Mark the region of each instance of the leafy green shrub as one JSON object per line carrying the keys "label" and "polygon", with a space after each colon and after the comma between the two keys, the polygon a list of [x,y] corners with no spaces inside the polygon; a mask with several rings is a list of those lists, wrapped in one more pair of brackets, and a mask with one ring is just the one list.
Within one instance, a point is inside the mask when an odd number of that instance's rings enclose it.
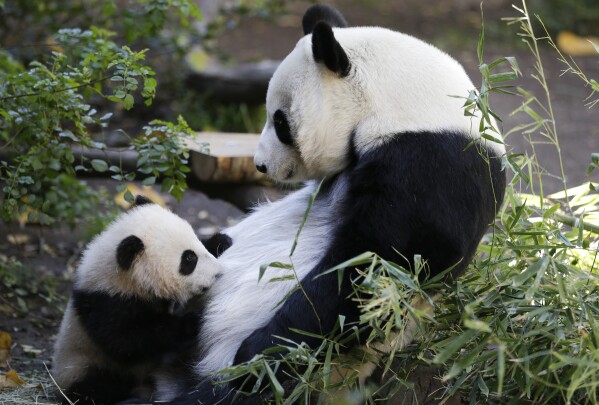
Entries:
{"label": "leafy green shrub", "polygon": [[[210,48],[208,39],[244,18],[258,14],[269,14],[281,9],[284,0],[249,0],[227,7],[201,33],[198,28],[201,12],[193,0],[88,0],[31,2],[27,0],[0,1],[0,38],[5,49],[0,49],[0,187],[3,193],[0,203],[0,216],[5,222],[27,214],[29,220],[46,225],[64,221],[72,225],[99,200],[98,195],[77,178],[78,174],[110,171],[115,179],[121,182],[134,180],[141,174],[146,185],[161,179],[163,189],[180,199],[186,187],[187,150],[176,131],[189,135],[193,133],[181,118],[176,125],[163,120],[151,123],[145,134],[132,143],[132,148],[140,153],[139,173],[126,173],[120,166],[110,165],[103,159],[88,160],[73,153],[73,148],[104,151],[107,147],[96,137],[106,131],[119,129],[114,125],[122,125],[123,110],[131,110],[141,100],[146,105],[134,109],[132,113],[161,119],[164,110],[148,110],[160,87],[165,90],[164,100],[187,100],[186,105],[174,103],[179,111],[196,112],[181,75],[182,56],[192,40]],[[256,131],[255,111],[244,108],[207,107],[205,102],[199,115],[201,125],[232,126]],[[135,124],[135,130],[142,130],[143,124]]]}
{"label": "leafy green shrub", "polygon": [[[60,36],[70,39],[79,38],[85,39],[79,44],[88,50],[78,58],[54,52],[49,64],[32,62],[28,70],[12,67],[13,73],[0,73],[0,99],[2,103],[0,114],[3,118],[0,124],[0,138],[7,153],[7,159],[0,161],[0,175],[5,184],[3,188],[4,198],[0,203],[0,210],[3,220],[7,221],[28,212],[29,220],[46,224],[59,220],[71,224],[96,201],[96,193],[75,177],[77,171],[89,170],[85,161],[76,162],[71,146],[75,144],[88,148],[101,149],[105,147],[102,143],[94,141],[90,134],[90,127],[104,127],[111,114],[100,115],[77,89],[88,87],[101,94],[101,84],[107,69],[114,68],[109,77],[120,79],[110,98],[130,108],[133,101],[132,92],[138,90],[137,75],[141,78],[143,85],[142,96],[151,101],[155,81],[149,77],[152,73],[151,69],[139,63],[144,54],[132,52],[127,48],[117,49],[115,45],[107,45],[102,32],[82,31],[60,32]],[[97,45],[108,59],[101,62],[97,53],[90,53]],[[120,81],[126,81],[125,89]]]}
{"label": "leafy green shrub", "polygon": [[[152,121],[148,126],[144,127],[145,134],[133,140],[134,147],[140,151],[141,156],[138,160],[138,171],[145,174],[150,175],[143,180],[144,185],[153,185],[159,176],[164,178],[161,187],[161,191],[170,193],[179,200],[183,197],[183,192],[188,188],[184,176],[191,171],[188,166],[189,150],[184,146],[183,135],[191,136],[195,134],[180,115],[177,124],[156,120]],[[119,177],[113,177],[119,181]]]}
{"label": "leafy green shrub", "polygon": [[24,266],[19,261],[14,258],[8,258],[4,256],[0,256],[0,287],[3,291],[4,304],[9,303],[18,311],[18,315],[25,316],[29,311],[26,298],[32,296],[42,298],[45,302],[54,304],[65,299],[56,289],[58,284],[58,279],[48,275],[39,275],[35,274]]}
{"label": "leafy green shrub", "polygon": [[[108,126],[112,113],[101,114],[91,105],[103,99],[119,104],[127,110],[133,107],[136,95],[150,105],[156,93],[156,82],[153,69],[145,63],[146,50],[134,51],[127,46],[120,47],[110,39],[115,35],[104,28],[92,27],[88,30],[74,29],[60,29],[52,40],[58,50],[53,50],[47,62],[32,61],[26,69],[3,50],[0,60],[0,117],[0,136],[4,157],[0,162],[0,176],[3,180],[4,197],[0,202],[0,212],[4,221],[26,214],[29,220],[45,224],[63,221],[72,225],[98,201],[97,193],[76,177],[78,172],[103,171],[105,164],[101,159],[90,162],[83,158],[76,159],[71,146],[104,150],[106,145],[93,139],[93,133]],[[140,1],[151,17],[143,31],[127,31],[128,35],[150,35],[162,27],[171,7],[177,7],[182,14],[195,18],[199,12],[189,1]],[[181,199],[181,182],[185,183],[185,171],[179,163],[172,171],[166,173],[167,179],[176,179],[175,195]],[[180,159],[177,154],[188,153],[182,148],[169,148],[163,156],[168,162]],[[141,152],[140,159],[149,149],[142,141],[134,144]],[[125,180],[131,180],[136,176],[133,172]]]}

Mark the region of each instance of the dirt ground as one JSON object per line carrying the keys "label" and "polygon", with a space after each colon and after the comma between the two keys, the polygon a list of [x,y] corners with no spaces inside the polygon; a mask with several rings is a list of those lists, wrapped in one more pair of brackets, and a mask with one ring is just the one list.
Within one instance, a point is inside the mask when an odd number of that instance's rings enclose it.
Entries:
{"label": "dirt ground", "polygon": [[[10,364],[29,385],[25,394],[0,395],[0,403],[46,403],[56,401],[52,394],[46,392],[51,386],[44,365],[50,366],[52,346],[70,286],[70,278],[84,244],[83,230],[64,227],[45,229],[32,225],[21,227],[17,224],[0,224],[0,255],[19,259],[29,274],[33,274],[32,283],[57,292],[49,297],[45,289],[43,293],[20,295],[0,284],[0,330],[8,332],[12,337],[13,358]],[[479,1],[466,0],[427,2],[412,0],[382,2],[362,0],[340,0],[331,2],[343,11],[351,25],[381,25],[409,33],[430,41],[444,49],[462,62],[476,83],[480,76],[477,69],[476,46],[480,23]],[[545,49],[544,67],[553,86],[552,95],[565,168],[569,184],[573,186],[588,180],[585,176],[591,152],[599,150],[599,123],[597,119],[597,108],[590,110],[584,106],[584,100],[590,93],[576,77],[569,75],[560,77],[562,66],[550,49]],[[275,22],[252,20],[226,35],[221,41],[222,47],[240,61],[283,58],[300,36],[299,24],[306,2],[292,3],[292,14]],[[188,220],[199,234],[209,234],[238,220],[244,213],[228,202],[208,198],[202,190],[189,190],[180,204],[168,199],[168,205],[178,214]],[[500,56],[516,55],[526,75],[517,84],[542,95],[531,77],[532,59],[523,47],[506,42],[505,38],[514,35],[515,30],[499,25],[494,28],[498,43],[488,43],[485,59],[490,61]],[[523,115],[509,115],[521,102],[517,97],[497,96],[491,101],[498,113],[504,117],[503,126],[506,131],[521,123],[528,122]],[[501,17],[514,15],[505,1],[496,1],[485,7],[486,21],[497,21]],[[553,148],[545,145],[537,150],[541,161],[550,173],[558,175],[559,167]],[[589,77],[599,78],[599,57],[584,57],[576,60]],[[516,134],[507,138],[508,147],[514,152],[530,151],[524,138]],[[560,181],[549,174],[544,180],[548,191],[559,191]],[[89,182],[96,187],[114,187],[113,183],[100,179],[93,179]]]}

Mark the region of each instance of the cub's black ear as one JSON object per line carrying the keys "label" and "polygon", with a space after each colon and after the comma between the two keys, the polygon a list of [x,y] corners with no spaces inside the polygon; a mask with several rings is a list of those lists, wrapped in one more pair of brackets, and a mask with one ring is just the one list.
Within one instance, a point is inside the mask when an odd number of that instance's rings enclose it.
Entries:
{"label": "cub's black ear", "polygon": [[148,204],[153,204],[153,201],[152,201],[148,198],[142,195],[137,195],[132,206],[140,206]]}
{"label": "cub's black ear", "polygon": [[142,253],[144,249],[144,245],[141,239],[134,235],[130,235],[124,239],[120,242],[117,248],[116,257],[117,263],[120,269],[126,271],[130,269],[135,259]]}
{"label": "cub's black ear", "polygon": [[350,63],[347,55],[335,37],[331,27],[326,22],[320,21],[315,25],[312,35],[312,50],[315,61],[319,63],[324,63],[328,69],[336,73],[341,77],[344,77],[348,75],[350,70]]}
{"label": "cub's black ear", "polygon": [[221,254],[225,252],[232,244],[232,239],[227,235],[221,233],[217,233],[209,238],[201,241],[202,243],[209,253],[218,258]]}
{"label": "cub's black ear", "polygon": [[312,33],[317,23],[321,21],[327,22],[330,26],[344,28],[348,26],[347,22],[341,13],[333,7],[322,4],[315,4],[309,8],[304,15],[302,21],[302,27],[305,35]]}

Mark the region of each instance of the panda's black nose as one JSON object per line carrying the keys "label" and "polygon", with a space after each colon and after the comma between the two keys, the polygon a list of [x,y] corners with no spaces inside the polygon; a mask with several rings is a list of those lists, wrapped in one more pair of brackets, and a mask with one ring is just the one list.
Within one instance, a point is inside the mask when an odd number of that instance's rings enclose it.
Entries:
{"label": "panda's black nose", "polygon": [[257,170],[262,173],[267,173],[267,169],[266,165],[256,165]]}

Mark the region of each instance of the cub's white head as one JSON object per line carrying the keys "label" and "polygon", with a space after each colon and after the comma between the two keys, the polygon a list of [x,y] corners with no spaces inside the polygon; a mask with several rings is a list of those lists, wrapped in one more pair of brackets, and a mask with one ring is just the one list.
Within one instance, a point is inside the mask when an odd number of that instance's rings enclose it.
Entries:
{"label": "cub's white head", "polygon": [[89,244],[84,254],[76,275],[75,288],[79,290],[104,292],[114,295],[136,296],[142,298],[163,298],[182,304],[203,292],[212,285],[216,277],[222,270],[220,263],[207,250],[197,237],[189,223],[168,210],[147,200],[138,198],[137,206],[124,213],[111,224]]}
{"label": "cub's white head", "polygon": [[464,116],[462,107],[463,101],[452,96],[467,96],[474,86],[459,63],[433,46],[407,35],[377,27],[348,27],[344,17],[336,10],[326,5],[316,5],[308,9],[303,19],[304,36],[276,70],[270,82],[266,100],[267,118],[254,159],[257,168],[279,182],[294,182],[334,175],[346,168],[357,156],[384,143],[386,139],[406,131],[462,131],[468,136],[478,136],[478,119]]}

